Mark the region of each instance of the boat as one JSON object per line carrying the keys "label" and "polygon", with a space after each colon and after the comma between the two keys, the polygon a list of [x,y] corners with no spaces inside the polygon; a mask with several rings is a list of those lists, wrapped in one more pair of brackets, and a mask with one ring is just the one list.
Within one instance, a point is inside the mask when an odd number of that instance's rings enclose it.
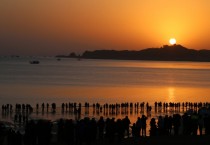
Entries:
{"label": "boat", "polygon": [[81,61],[81,58],[79,57],[76,59],[79,61]]}
{"label": "boat", "polygon": [[34,61],[29,61],[30,64],[37,64],[41,63],[37,60],[32,60]]}

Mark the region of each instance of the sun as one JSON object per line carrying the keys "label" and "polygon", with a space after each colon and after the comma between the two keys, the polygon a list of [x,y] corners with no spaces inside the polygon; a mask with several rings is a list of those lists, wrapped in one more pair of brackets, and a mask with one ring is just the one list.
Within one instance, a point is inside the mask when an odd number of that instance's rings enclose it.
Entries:
{"label": "sun", "polygon": [[170,44],[172,45],[176,44],[176,39],[175,38],[171,38],[169,41]]}

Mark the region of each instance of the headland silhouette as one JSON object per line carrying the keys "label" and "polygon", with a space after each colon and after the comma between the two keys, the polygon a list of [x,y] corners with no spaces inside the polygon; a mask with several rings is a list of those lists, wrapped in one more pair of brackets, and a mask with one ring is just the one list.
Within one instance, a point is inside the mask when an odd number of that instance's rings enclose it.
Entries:
{"label": "headland silhouette", "polygon": [[206,50],[204,49],[200,50],[190,49],[185,47],[181,45],[175,45],[177,44],[173,45],[163,45],[162,47],[158,48],[149,48],[137,51],[129,50],[102,50],[86,51],[80,56],[81,55],[78,56],[73,52],[68,55],[57,55],[56,57],[78,58],[93,59],[106,59],[125,60],[148,60],[167,61],[194,61],[209,62],[210,60],[210,50]]}

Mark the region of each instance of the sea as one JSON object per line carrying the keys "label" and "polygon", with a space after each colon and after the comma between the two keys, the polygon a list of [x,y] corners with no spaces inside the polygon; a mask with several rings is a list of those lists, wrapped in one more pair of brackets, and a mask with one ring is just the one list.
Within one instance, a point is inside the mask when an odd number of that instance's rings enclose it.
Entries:
{"label": "sea", "polygon": [[[154,102],[173,102],[177,103],[188,102],[210,102],[210,62],[196,62],[174,61],[154,61],[132,60],[117,60],[87,59],[65,58],[58,59],[54,57],[2,57],[0,59],[0,105],[7,104],[12,104],[14,109],[16,103],[23,104],[31,104],[34,108],[38,103],[40,107],[42,103],[57,104],[57,108],[61,107],[61,103],[81,103],[82,107],[86,101],[91,105],[95,103],[99,103],[102,105],[106,103],[110,104],[121,103],[141,103],[143,102],[148,103],[152,106],[152,110],[150,114],[145,111],[136,113],[120,114],[114,116],[109,114],[105,117],[123,118],[126,114],[131,118],[131,122],[135,122],[138,116],[144,115],[157,118],[159,115],[163,115],[177,113],[172,110],[166,112],[160,111],[157,115],[154,111]],[[75,116],[68,113],[62,113],[58,111],[54,114],[46,113],[44,114],[39,111],[30,115],[31,118],[42,118],[54,120],[61,118],[74,118]],[[88,116],[97,118],[104,115],[103,113],[95,114],[94,115],[91,110],[88,114],[82,113],[82,117]],[[14,118],[14,112],[12,115],[4,116],[0,116],[0,120],[12,121]],[[40,64],[34,64],[28,63],[33,60],[38,60]]]}

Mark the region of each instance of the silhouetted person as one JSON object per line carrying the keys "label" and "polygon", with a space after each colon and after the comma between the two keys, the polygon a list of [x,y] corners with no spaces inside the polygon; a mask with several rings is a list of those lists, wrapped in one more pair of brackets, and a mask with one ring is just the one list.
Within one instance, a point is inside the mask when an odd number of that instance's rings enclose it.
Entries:
{"label": "silhouetted person", "polygon": [[159,135],[163,135],[164,133],[164,121],[162,116],[159,116],[158,119],[158,131]]}
{"label": "silhouetted person", "polygon": [[115,118],[109,119],[111,118],[107,118],[106,123],[106,137],[109,143],[113,143],[114,139],[114,137],[116,130]]}
{"label": "silhouetted person", "polygon": [[67,144],[68,145],[73,145],[75,140],[74,141],[75,137],[75,127],[73,123],[73,121],[71,118],[70,120],[66,120],[66,122],[64,126],[64,137],[65,141]]}
{"label": "silhouetted person", "polygon": [[179,114],[174,114],[173,117],[174,133],[174,135],[178,135],[180,125],[181,125],[180,121],[181,117]]}
{"label": "silhouetted person", "polygon": [[210,115],[208,115],[206,114],[204,118],[204,122],[205,132],[206,135],[210,135]]}
{"label": "silhouetted person", "polygon": [[52,103],[52,112],[55,113],[56,111],[56,104],[54,103]]}
{"label": "silhouetted person", "polygon": [[141,132],[142,126],[142,122],[140,117],[138,117],[135,125],[136,125],[136,129],[137,137],[139,137]]}
{"label": "silhouetted person", "polygon": [[47,107],[47,111],[48,113],[49,106],[48,102],[46,106]]}
{"label": "silhouetted person", "polygon": [[101,116],[97,123],[99,132],[99,140],[103,140],[104,136],[105,120],[104,122],[104,120],[102,116]]}
{"label": "silhouetted person", "polygon": [[38,113],[39,108],[39,104],[37,102],[36,106],[36,110]]}
{"label": "silhouetted person", "polygon": [[33,120],[29,121],[27,124],[26,122],[25,131],[24,140],[24,144],[29,145],[36,145],[36,126]]}
{"label": "silhouetted person", "polygon": [[45,106],[44,102],[43,104],[42,102],[42,112],[44,112]]}
{"label": "silhouetted person", "polygon": [[144,115],[143,114],[141,119],[142,127],[142,136],[146,136],[146,123],[147,117]]}
{"label": "silhouetted person", "polygon": [[198,116],[196,112],[194,112],[192,116],[191,114],[192,128],[192,133],[193,135],[197,135],[198,123]]}
{"label": "silhouetted person", "polygon": [[168,115],[165,115],[164,119],[164,123],[163,134],[165,135],[169,135],[169,119]]}
{"label": "silhouetted person", "polygon": [[58,132],[57,130],[58,134],[57,132],[58,141],[60,142],[64,142],[65,140],[64,129],[65,131],[64,127],[65,123],[64,125],[64,120],[63,119],[59,119],[58,124]]}
{"label": "silhouetted person", "polygon": [[96,118],[92,118],[89,122],[88,126],[89,124],[89,128],[87,129],[89,129],[90,137],[90,141],[91,145],[93,142],[94,144],[97,136],[97,123],[95,119]]}
{"label": "silhouetted person", "polygon": [[127,115],[123,120],[123,125],[125,129],[125,133],[126,131],[128,138],[129,136],[129,126],[131,122],[130,121]]}
{"label": "silhouetted person", "polygon": [[202,133],[204,125],[204,120],[202,115],[199,115],[198,122],[198,126],[200,135],[201,137],[203,133]]}
{"label": "silhouetted person", "polygon": [[124,137],[124,132],[123,123],[121,119],[117,119],[116,126],[116,131],[118,135],[118,143],[121,143]]}
{"label": "silhouetted person", "polygon": [[150,136],[156,136],[157,132],[157,127],[155,119],[156,118],[152,118],[150,122]]}
{"label": "silhouetted person", "polygon": [[134,124],[131,126],[132,137],[135,139],[138,137],[139,137],[138,131],[136,125],[136,123],[132,123]]}

